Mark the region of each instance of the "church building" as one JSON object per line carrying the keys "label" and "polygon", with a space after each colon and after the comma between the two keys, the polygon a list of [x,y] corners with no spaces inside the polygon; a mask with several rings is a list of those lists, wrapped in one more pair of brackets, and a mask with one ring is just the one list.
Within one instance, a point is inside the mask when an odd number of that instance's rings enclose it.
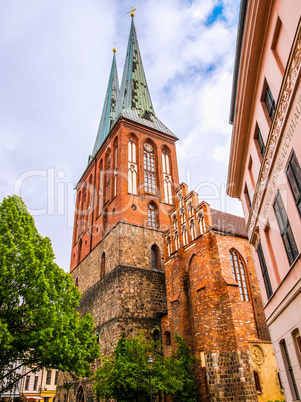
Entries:
{"label": "church building", "polygon": [[[277,369],[263,313],[262,303],[243,219],[211,209],[206,202],[199,203],[197,194],[189,191],[187,185],[179,183],[175,143],[178,139],[155,115],[143,67],[132,14],[130,33],[121,84],[119,88],[115,55],[114,51],[108,86],[96,140],[86,168],[76,187],[77,193],[70,271],[76,285],[81,292],[80,314],[92,313],[102,356],[111,354],[123,333],[132,337],[145,329],[150,337],[161,337],[167,356],[174,348],[173,334],[177,333],[186,338],[193,354],[200,360],[199,376],[204,401],[250,401],[280,399]],[[95,400],[92,379],[83,379],[73,383],[68,395],[62,385],[66,379],[63,373],[57,393],[57,399],[82,402]]]}

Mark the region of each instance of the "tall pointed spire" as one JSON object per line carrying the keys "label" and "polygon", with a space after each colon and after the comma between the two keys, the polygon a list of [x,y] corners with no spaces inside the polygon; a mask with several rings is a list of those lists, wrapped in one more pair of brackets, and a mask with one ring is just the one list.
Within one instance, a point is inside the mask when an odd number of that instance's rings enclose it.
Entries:
{"label": "tall pointed spire", "polygon": [[155,114],[146,80],[145,74],[140,53],[136,32],[134,22],[134,15],[131,14],[132,18],[127,50],[123,73],[119,97],[118,98],[115,114],[115,121],[119,119],[121,116],[139,123],[156,129],[174,137],[174,134],[158,119]]}
{"label": "tall pointed spire", "polygon": [[100,122],[96,139],[92,154],[92,157],[94,157],[109,133],[114,118],[117,101],[119,93],[119,87],[117,69],[116,64],[115,49],[113,49],[114,54],[113,57],[111,70],[108,85],[104,104]]}

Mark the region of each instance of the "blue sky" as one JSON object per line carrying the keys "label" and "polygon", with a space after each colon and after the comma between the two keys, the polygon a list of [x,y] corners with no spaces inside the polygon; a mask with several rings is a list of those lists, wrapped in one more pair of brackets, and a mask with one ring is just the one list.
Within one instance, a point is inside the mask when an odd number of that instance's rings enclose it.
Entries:
{"label": "blue sky", "polygon": [[240,203],[225,196],[231,129],[228,120],[239,6],[239,0],[186,0],[139,0],[134,4],[126,0],[3,0],[1,4],[0,23],[0,142],[0,199],[14,192],[20,194],[34,216],[38,229],[43,236],[50,236],[58,264],[68,271],[71,248],[74,196],[73,188],[84,170],[95,140],[111,65],[113,47],[117,48],[118,73],[121,78],[130,26],[130,17],[126,13],[133,6],[137,8],[135,23],[145,71],[156,115],[180,139],[177,144],[178,163],[180,178],[200,194],[200,201],[204,199],[214,208],[242,215]]}

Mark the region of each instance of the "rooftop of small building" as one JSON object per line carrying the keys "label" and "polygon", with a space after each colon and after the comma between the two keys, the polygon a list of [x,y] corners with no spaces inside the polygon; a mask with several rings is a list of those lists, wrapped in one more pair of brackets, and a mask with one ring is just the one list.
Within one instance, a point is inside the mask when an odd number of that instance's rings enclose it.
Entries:
{"label": "rooftop of small building", "polygon": [[239,236],[243,237],[248,238],[245,221],[244,218],[231,214],[210,208],[211,213],[212,223],[211,229],[227,234]]}

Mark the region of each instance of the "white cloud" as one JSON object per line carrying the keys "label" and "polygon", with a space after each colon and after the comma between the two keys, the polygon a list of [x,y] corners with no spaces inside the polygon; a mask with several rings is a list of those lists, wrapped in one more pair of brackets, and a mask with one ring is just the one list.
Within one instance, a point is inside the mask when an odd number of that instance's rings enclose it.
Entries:
{"label": "white cloud", "polygon": [[[126,13],[133,4],[127,0],[77,0],[52,1],[40,0],[5,0],[0,17],[0,81],[2,96],[0,100],[0,167],[1,171],[0,198],[12,193],[16,179],[24,172],[36,169],[47,172],[53,167],[55,173],[53,201],[46,190],[49,177],[38,177],[28,180],[24,189],[24,200],[30,206],[40,207],[53,203],[54,213],[34,218],[42,235],[48,235],[52,240],[59,264],[68,270],[70,254],[73,218],[62,212],[59,197],[65,200],[64,208],[73,203],[73,195],[70,190],[80,177],[86,167],[88,155],[92,150],[98,126],[112,59],[112,48],[116,46],[119,78],[121,78],[131,19]],[[157,115],[180,139],[177,146],[180,176],[194,188],[204,182],[209,181],[222,189],[226,180],[226,168],[231,130],[228,121],[239,0],[163,0],[138,0],[135,21],[141,53],[152,98]],[[224,17],[207,27],[206,22],[215,7],[222,4]],[[237,204],[225,201],[222,192],[215,207],[226,208],[232,213]],[[61,179],[57,177],[57,171],[65,171],[65,177]]]}

